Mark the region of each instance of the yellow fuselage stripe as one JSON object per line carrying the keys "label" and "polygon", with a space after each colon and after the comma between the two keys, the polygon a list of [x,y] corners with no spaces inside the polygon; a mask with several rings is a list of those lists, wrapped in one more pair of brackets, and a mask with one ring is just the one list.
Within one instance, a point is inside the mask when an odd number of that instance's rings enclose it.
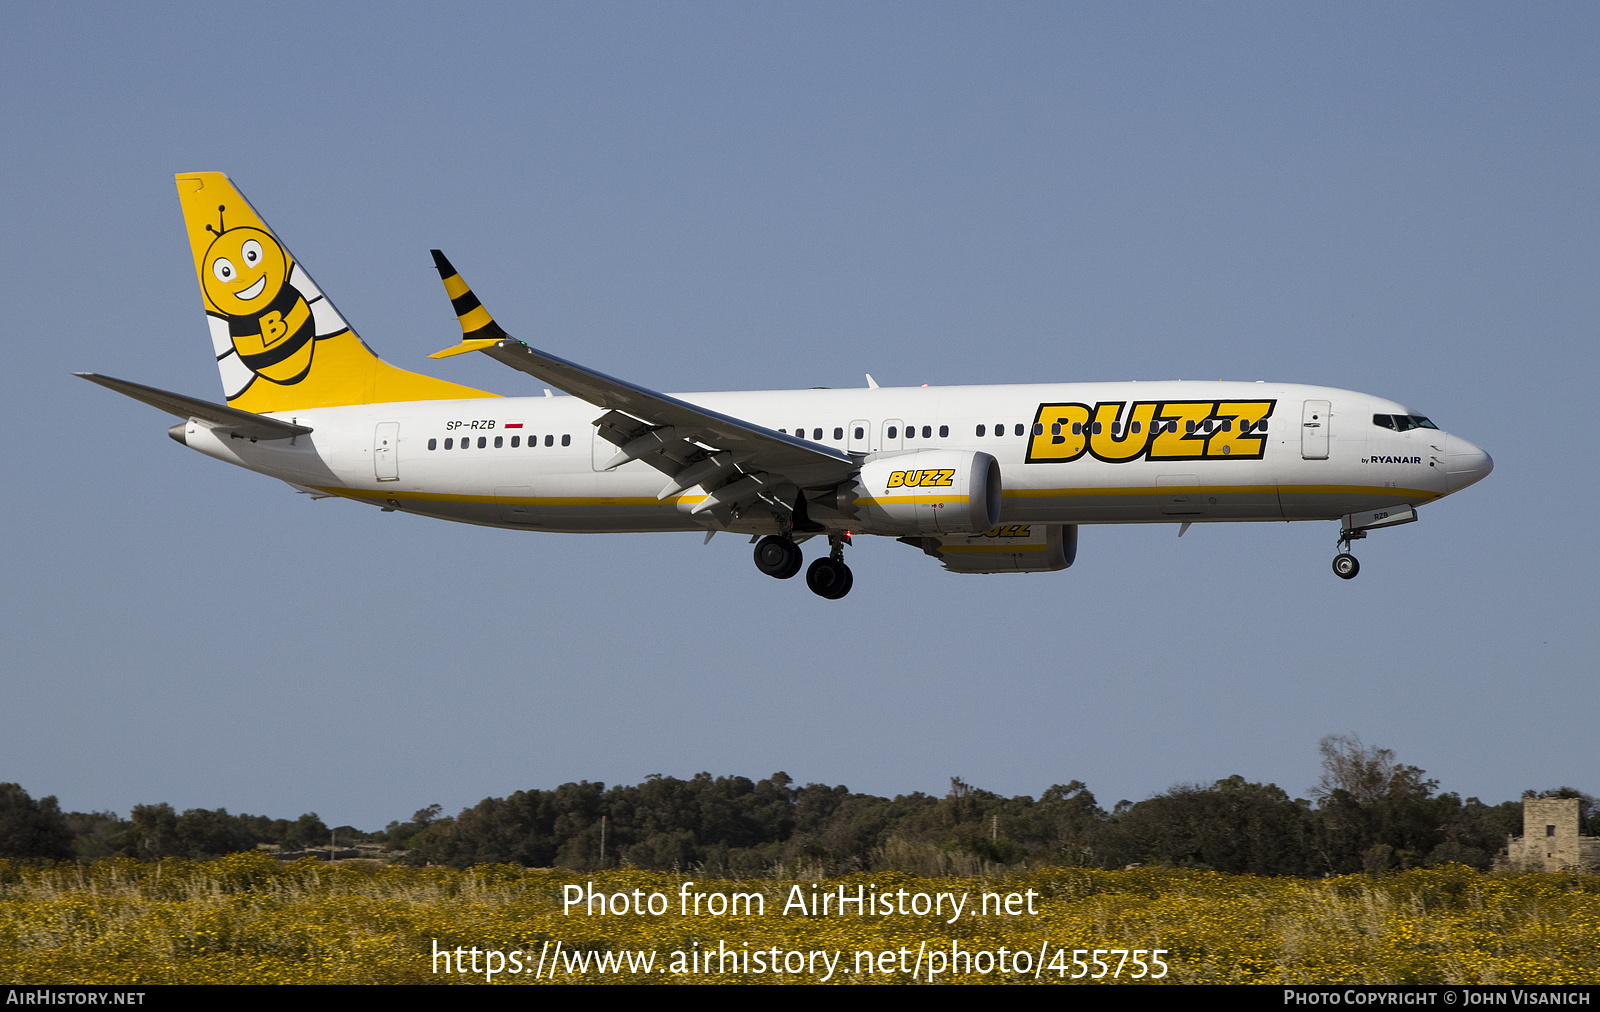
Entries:
{"label": "yellow fuselage stripe", "polygon": [[[1366,486],[1265,486],[1183,486],[1005,490],[1002,496],[1014,498],[1171,496],[1177,494],[1353,494],[1435,499],[1443,494],[1424,490]],[[360,489],[318,485],[318,490],[346,498],[469,503],[491,505],[519,504],[561,506],[612,505],[640,506],[696,504],[705,500],[706,495],[682,495],[665,498],[614,496],[565,496],[508,497],[380,489]],[[857,498],[857,504],[898,505],[968,502],[967,496],[887,496]]]}
{"label": "yellow fuselage stripe", "polygon": [[1375,486],[1343,485],[1258,485],[1202,486],[1165,486],[1049,488],[1041,489],[1004,489],[1001,496],[1009,498],[1105,497],[1241,494],[1352,494],[1391,495],[1403,498],[1417,497],[1438,498],[1444,494],[1423,490]]}
{"label": "yellow fuselage stripe", "polygon": [[629,505],[674,506],[678,504],[697,504],[708,497],[702,495],[688,495],[658,499],[654,497],[606,497],[584,496],[562,497],[516,497],[414,492],[401,490],[371,489],[358,489],[319,486],[317,490],[345,498],[412,501],[451,502],[490,505],[545,505],[558,506]]}

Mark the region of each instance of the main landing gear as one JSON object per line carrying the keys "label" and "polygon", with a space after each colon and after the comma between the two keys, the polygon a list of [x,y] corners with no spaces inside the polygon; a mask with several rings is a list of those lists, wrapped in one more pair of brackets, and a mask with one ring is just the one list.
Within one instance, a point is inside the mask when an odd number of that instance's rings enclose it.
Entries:
{"label": "main landing gear", "polygon": [[[815,560],[806,570],[806,584],[813,592],[826,599],[837,600],[847,595],[853,584],[853,574],[842,558],[844,544],[848,543],[848,536],[829,535],[830,555]],[[762,573],[780,579],[788,579],[797,574],[802,566],[803,558],[800,547],[790,538],[778,535],[769,535],[759,540],[754,551],[755,564]]]}
{"label": "main landing gear", "polygon": [[1337,546],[1339,553],[1335,557],[1332,563],[1333,572],[1342,579],[1349,580],[1357,576],[1360,569],[1359,561],[1350,552],[1351,542],[1366,538],[1366,531],[1359,530],[1341,529]]}
{"label": "main landing gear", "polygon": [[762,573],[780,579],[789,579],[798,573],[803,563],[803,556],[800,547],[791,539],[775,535],[769,535],[758,542],[754,551],[755,564]]}

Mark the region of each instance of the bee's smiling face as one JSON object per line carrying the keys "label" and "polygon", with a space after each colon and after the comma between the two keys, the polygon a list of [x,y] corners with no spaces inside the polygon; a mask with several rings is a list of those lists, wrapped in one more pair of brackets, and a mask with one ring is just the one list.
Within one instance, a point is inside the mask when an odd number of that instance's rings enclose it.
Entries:
{"label": "bee's smiling face", "polygon": [[213,241],[203,260],[202,279],[206,295],[217,309],[229,316],[246,316],[258,314],[271,304],[287,280],[288,259],[282,248],[270,234],[255,228],[240,227],[225,231]]}

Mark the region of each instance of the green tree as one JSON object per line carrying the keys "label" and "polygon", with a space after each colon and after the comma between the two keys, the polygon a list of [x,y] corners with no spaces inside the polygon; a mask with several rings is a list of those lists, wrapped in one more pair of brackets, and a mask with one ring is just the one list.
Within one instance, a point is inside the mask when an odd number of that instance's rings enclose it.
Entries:
{"label": "green tree", "polygon": [[62,860],[74,858],[73,835],[53,795],[34,802],[18,783],[0,783],[0,858]]}

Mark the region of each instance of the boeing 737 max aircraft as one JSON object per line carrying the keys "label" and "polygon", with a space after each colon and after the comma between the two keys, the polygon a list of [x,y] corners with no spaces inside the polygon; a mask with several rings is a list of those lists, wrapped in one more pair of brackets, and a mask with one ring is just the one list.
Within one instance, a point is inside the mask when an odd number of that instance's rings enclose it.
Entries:
{"label": "boeing 737 max aircraft", "polygon": [[513,339],[501,329],[441,252],[432,254],[463,330],[462,342],[432,357],[478,352],[573,396],[503,397],[393,367],[376,357],[224,174],[179,174],[177,184],[227,405],[88,373],[83,377],[179,416],[171,438],[210,456],[280,479],[303,491],[447,520],[531,531],[593,532],[724,531],[752,536],[758,569],[783,580],[802,569],[802,542],[825,537],[830,549],[807,568],[806,585],[824,598],[843,598],[854,580],[842,556],[853,535],[893,536],[961,573],[1048,572],[1072,565],[1081,524],[1198,522],[1340,520],[1335,572],[1348,580],[1359,570],[1349,544],[1374,529],[1414,521],[1418,507],[1473,484],[1493,469],[1487,453],[1397,403],[1347,390],[1277,383],[1184,381],[899,388],[854,389],[664,394],[583,367]]}

